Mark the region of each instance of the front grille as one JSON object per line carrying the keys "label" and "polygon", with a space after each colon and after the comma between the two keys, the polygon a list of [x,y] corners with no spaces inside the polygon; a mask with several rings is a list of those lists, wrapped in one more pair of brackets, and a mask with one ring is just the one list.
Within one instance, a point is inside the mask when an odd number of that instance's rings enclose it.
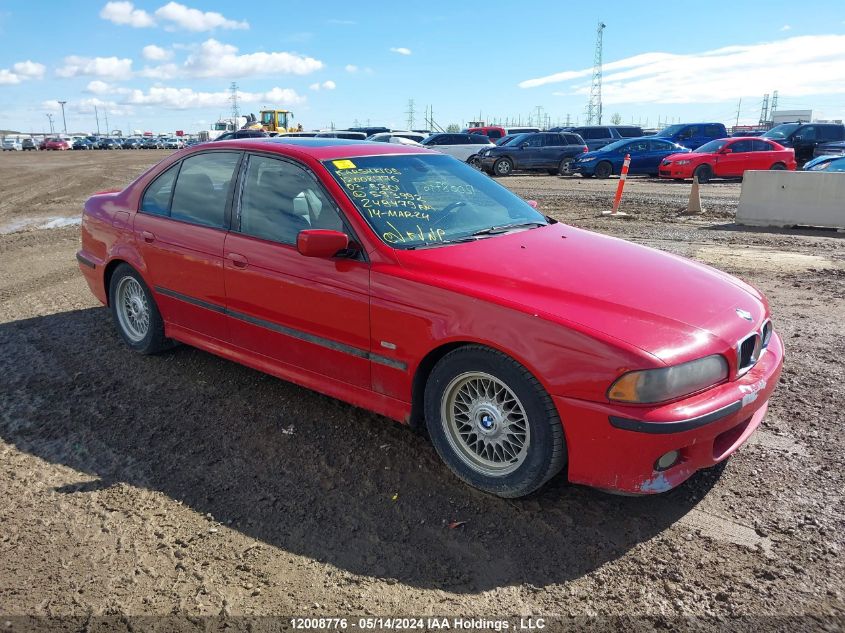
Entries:
{"label": "front grille", "polygon": [[738,345],[737,367],[739,376],[744,374],[754,366],[759,358],[763,347],[762,336],[758,333],[752,333],[741,341]]}

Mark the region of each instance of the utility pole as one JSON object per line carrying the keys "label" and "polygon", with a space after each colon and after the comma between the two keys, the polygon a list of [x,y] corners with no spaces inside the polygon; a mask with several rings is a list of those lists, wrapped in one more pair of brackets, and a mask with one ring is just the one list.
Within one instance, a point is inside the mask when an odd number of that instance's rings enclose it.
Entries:
{"label": "utility pole", "polygon": [[735,127],[738,127],[739,123],[740,114],[741,108],[741,104],[742,100],[740,97],[738,104],[738,106],[736,118],[736,122]]}
{"label": "utility pole", "polygon": [[571,120],[570,115],[568,112],[566,115],[566,120],[565,125],[566,127],[570,127],[571,125]]}
{"label": "utility pole", "polygon": [[105,122],[107,130],[107,137],[110,137],[111,135],[108,119],[107,110],[104,110]]}
{"label": "utility pole", "polygon": [[234,124],[237,126],[239,116],[238,91],[238,86],[236,82],[232,82],[230,85],[230,95],[229,100],[232,106],[232,116]]}
{"label": "utility pole", "polygon": [[537,122],[536,127],[541,128],[544,126],[542,125],[543,119],[542,110],[543,110],[542,106],[538,105],[537,107],[536,105],[537,117]]}
{"label": "utility pole", "polygon": [[98,137],[100,135],[100,131],[98,113],[97,106],[95,105],[94,107],[95,111],[95,115],[97,130],[97,135]]}
{"label": "utility pole", "polygon": [[596,124],[600,125],[602,121],[602,103],[601,98],[602,66],[603,31],[607,26],[601,21],[599,21],[596,30],[596,43],[594,57],[594,63],[590,95],[590,99],[587,108],[587,124]]}
{"label": "utility pole", "polygon": [[770,94],[766,93],[763,98],[761,113],[759,121],[759,125],[764,125],[768,120],[768,112],[769,98]]}
{"label": "utility pole", "polygon": [[407,129],[409,130],[413,129],[415,118],[414,99],[410,98],[408,102],[408,109],[406,113],[408,118],[407,119]]}
{"label": "utility pole", "polygon": [[53,135],[54,131],[53,124],[52,116],[54,116],[50,113],[47,113],[46,115],[48,119],[49,123],[50,130],[50,134]]}
{"label": "utility pole", "polygon": [[67,129],[65,115],[65,109],[64,107],[66,103],[66,101],[58,101],[61,107],[63,120],[63,126],[64,134],[67,135]]}

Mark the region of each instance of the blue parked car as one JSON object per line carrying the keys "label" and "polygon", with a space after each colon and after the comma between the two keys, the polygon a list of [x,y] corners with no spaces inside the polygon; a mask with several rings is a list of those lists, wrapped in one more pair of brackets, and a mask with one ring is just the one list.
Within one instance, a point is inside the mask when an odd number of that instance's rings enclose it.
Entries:
{"label": "blue parked car", "polygon": [[655,138],[662,138],[678,144],[689,149],[696,149],[707,142],[728,137],[728,133],[724,125],[720,123],[689,123],[671,125],[656,134]]}
{"label": "blue parked car", "polygon": [[826,156],[820,156],[809,161],[803,166],[803,171],[816,171],[839,172],[845,172],[845,155],[828,155]]}
{"label": "blue parked car", "polygon": [[597,150],[579,155],[571,166],[571,171],[587,177],[607,178],[612,175],[617,175],[621,173],[622,166],[626,154],[630,154],[631,160],[629,167],[629,174],[648,174],[656,177],[659,173],[659,167],[663,159],[673,154],[691,152],[691,150],[667,140],[651,137],[642,137],[633,139],[624,139],[605,146]]}

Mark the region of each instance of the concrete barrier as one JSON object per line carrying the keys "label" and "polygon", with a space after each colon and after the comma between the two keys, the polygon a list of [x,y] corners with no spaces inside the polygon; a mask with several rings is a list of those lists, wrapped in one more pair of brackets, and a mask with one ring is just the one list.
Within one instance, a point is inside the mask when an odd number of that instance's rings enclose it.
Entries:
{"label": "concrete barrier", "polygon": [[737,223],[750,226],[766,226],[789,227],[797,225],[845,229],[845,171],[840,173],[775,171],[747,171],[744,175],[737,215]]}

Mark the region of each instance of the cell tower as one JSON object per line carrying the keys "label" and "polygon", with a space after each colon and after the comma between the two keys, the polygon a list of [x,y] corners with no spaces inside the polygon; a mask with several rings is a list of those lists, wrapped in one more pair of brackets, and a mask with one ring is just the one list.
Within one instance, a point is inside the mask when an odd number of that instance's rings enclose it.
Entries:
{"label": "cell tower", "polygon": [[230,85],[230,95],[229,100],[231,103],[232,109],[231,111],[233,119],[236,121],[240,115],[239,113],[238,94],[238,86],[236,82],[232,82]]}
{"label": "cell tower", "polygon": [[412,131],[415,121],[415,115],[414,100],[412,97],[408,102],[408,110],[406,111],[407,117],[407,129]]}
{"label": "cell tower", "polygon": [[602,61],[603,31],[607,26],[600,20],[597,25],[596,34],[596,44],[589,104],[587,108],[587,124],[601,124],[602,120],[602,105],[601,96],[602,74]]}
{"label": "cell tower", "polygon": [[769,120],[768,117],[769,95],[770,94],[766,93],[763,98],[760,118],[758,123],[761,125],[765,124]]}
{"label": "cell tower", "polygon": [[774,115],[777,110],[778,98],[778,90],[774,90],[772,96],[772,100],[769,119],[773,121]]}

